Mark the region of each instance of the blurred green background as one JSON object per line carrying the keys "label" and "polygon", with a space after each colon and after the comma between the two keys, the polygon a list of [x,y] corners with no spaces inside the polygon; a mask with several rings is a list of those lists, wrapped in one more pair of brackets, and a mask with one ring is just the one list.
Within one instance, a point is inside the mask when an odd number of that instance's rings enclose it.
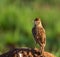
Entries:
{"label": "blurred green background", "polygon": [[[34,48],[35,44],[35,42],[33,38],[32,31],[31,32],[33,25],[33,20],[37,17],[41,18],[43,25],[46,31],[46,33],[47,39],[46,37],[47,43],[45,49],[45,50],[50,52],[54,54],[58,57],[60,57],[60,53],[59,55],[60,51],[60,0],[0,0],[0,54],[5,53],[3,52],[7,52],[8,48],[7,45],[12,44],[16,46],[17,47],[25,47]],[[36,45],[37,48],[39,48],[39,45]]]}

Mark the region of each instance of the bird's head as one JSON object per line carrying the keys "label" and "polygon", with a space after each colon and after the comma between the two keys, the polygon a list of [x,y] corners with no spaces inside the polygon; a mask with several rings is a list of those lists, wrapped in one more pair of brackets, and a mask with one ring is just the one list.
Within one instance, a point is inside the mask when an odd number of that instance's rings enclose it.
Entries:
{"label": "bird's head", "polygon": [[34,21],[34,25],[37,26],[42,26],[40,18],[36,18]]}

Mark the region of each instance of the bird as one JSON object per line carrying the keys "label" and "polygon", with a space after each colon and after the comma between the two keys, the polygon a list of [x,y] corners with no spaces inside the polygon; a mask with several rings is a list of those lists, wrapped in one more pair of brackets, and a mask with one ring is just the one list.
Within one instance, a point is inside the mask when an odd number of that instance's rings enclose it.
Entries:
{"label": "bird", "polygon": [[37,45],[38,44],[39,44],[41,52],[41,55],[43,55],[44,50],[46,43],[46,34],[45,29],[44,29],[40,18],[35,18],[34,23],[34,27],[32,29],[32,33],[34,37],[34,39]]}

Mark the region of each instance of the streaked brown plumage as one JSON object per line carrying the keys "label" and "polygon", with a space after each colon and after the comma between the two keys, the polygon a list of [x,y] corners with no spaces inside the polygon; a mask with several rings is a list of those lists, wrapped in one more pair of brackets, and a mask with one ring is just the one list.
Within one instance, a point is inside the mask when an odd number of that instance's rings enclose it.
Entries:
{"label": "streaked brown plumage", "polygon": [[37,43],[40,45],[41,52],[43,55],[45,45],[46,43],[46,36],[45,31],[41,23],[41,20],[38,18],[37,17],[34,21],[34,26],[32,30],[33,35],[36,42]]}

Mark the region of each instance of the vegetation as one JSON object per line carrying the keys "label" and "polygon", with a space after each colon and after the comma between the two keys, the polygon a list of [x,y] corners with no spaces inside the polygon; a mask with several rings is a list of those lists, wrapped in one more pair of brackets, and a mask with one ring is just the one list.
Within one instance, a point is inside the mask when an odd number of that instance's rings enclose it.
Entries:
{"label": "vegetation", "polygon": [[[50,0],[0,0],[0,54],[6,52],[8,49],[6,46],[7,43],[11,43],[15,45],[17,46],[15,47],[28,47],[33,48],[35,47],[35,43],[33,38],[31,30],[32,30],[33,25],[33,21],[36,17],[40,17],[42,21],[44,27],[46,31],[47,39],[46,51],[52,52],[53,53],[58,57],[60,56],[59,54],[60,52],[60,43],[59,45],[60,41],[60,9],[59,4],[60,6],[60,0],[52,0],[54,1]],[[40,48],[38,47],[40,46],[36,45],[37,48]]]}

